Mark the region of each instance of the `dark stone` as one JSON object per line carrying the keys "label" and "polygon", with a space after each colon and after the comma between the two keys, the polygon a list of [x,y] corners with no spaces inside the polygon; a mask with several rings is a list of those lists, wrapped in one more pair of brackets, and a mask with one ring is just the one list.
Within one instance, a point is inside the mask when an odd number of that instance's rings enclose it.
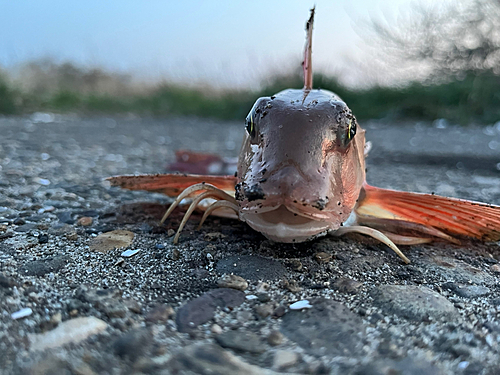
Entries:
{"label": "dark stone", "polygon": [[482,286],[463,284],[451,282],[446,283],[442,284],[442,288],[447,289],[451,291],[457,295],[461,297],[468,298],[474,298],[478,297],[485,296],[491,293],[491,291],[489,288]]}
{"label": "dark stone", "polygon": [[127,358],[133,362],[135,362],[138,358],[142,357],[151,345],[152,341],[152,336],[148,329],[136,329],[125,334],[119,337],[113,344],[113,350],[116,355],[122,358]]}
{"label": "dark stone", "polygon": [[362,287],[362,283],[349,278],[338,278],[338,279],[334,281],[333,286],[334,290],[335,288],[339,293],[354,294]]}
{"label": "dark stone", "polygon": [[258,301],[263,303],[268,302],[271,300],[269,294],[265,293],[259,293],[257,296]]}
{"label": "dark stone", "polygon": [[91,303],[95,306],[98,307],[101,302],[106,300],[115,299],[115,300],[121,297],[121,291],[115,288],[101,289],[95,289],[87,285],[80,285],[75,292],[75,297],[82,301]]}
{"label": "dark stone", "polygon": [[43,220],[48,216],[44,215],[32,215],[27,218],[28,221],[35,222],[39,222]]}
{"label": "dark stone", "polygon": [[81,311],[85,311],[87,308],[87,307],[81,300],[73,298],[68,301],[67,307],[67,311],[69,312],[73,310]]}
{"label": "dark stone", "polygon": [[458,313],[453,304],[444,297],[429,288],[425,287],[406,285],[382,285],[373,289],[371,294],[374,299],[374,303],[388,314],[394,314],[407,319],[418,321],[427,320],[431,317],[436,318],[446,317],[447,318],[456,318]]}
{"label": "dark stone", "polygon": [[14,225],[24,225],[26,223],[24,219],[20,217],[16,218],[13,222]]}
{"label": "dark stone", "polygon": [[242,256],[233,256],[220,260],[217,264],[216,269],[219,274],[235,274],[240,276],[247,280],[255,281],[262,280],[278,280],[283,278],[287,272],[285,267],[279,261],[258,256],[250,255],[246,255]]}
{"label": "dark stone", "polygon": [[362,341],[365,334],[365,327],[360,317],[350,311],[347,307],[340,303],[335,301],[324,299],[309,300],[313,307],[309,309],[300,311],[290,311],[283,317],[282,322],[281,331],[291,340],[295,342],[310,354],[321,356],[325,355],[330,356],[352,356],[356,353],[360,353],[363,345]]}
{"label": "dark stone", "polygon": [[38,237],[38,242],[41,244],[48,243],[49,237],[47,234],[40,234]]}
{"label": "dark stone", "polygon": [[70,224],[74,224],[75,222],[75,220],[73,218],[73,213],[70,211],[64,211],[62,212],[56,214],[56,215],[61,223]]}
{"label": "dark stone", "polygon": [[242,292],[234,289],[224,288],[218,288],[210,291],[188,302],[177,310],[176,322],[179,332],[189,332],[199,325],[207,322],[213,318],[217,307],[224,307],[233,308],[242,304],[245,299],[245,294]]}
{"label": "dark stone", "polygon": [[210,375],[214,374],[225,375],[243,374],[252,375],[262,374],[267,371],[257,366],[249,365],[234,355],[217,345],[211,344],[194,344],[184,348],[173,356],[167,363],[166,367],[171,374],[193,374]]}
{"label": "dark stone", "polygon": [[155,307],[148,312],[145,318],[147,322],[155,323],[166,322],[167,320],[172,318],[175,314],[174,310],[173,309],[170,305],[163,304]]}
{"label": "dark stone", "polygon": [[261,353],[265,351],[265,346],[262,340],[256,335],[250,332],[244,332],[235,330],[231,331],[224,332],[219,335],[215,337],[216,342],[221,346],[225,348],[229,348],[240,352]]}
{"label": "dark stone", "polygon": [[52,272],[56,272],[66,265],[70,257],[64,256],[56,256],[54,257],[46,258],[42,260],[32,261],[25,264],[20,267],[18,272],[22,275],[38,276],[42,276],[48,273]]}
{"label": "dark stone", "polygon": [[99,216],[99,212],[95,210],[80,210],[82,211],[77,211],[74,213],[81,217],[97,217]]}
{"label": "dark stone", "polygon": [[5,288],[9,288],[16,285],[18,284],[12,279],[0,273],[0,287]]}
{"label": "dark stone", "polygon": [[29,223],[21,225],[14,229],[14,231],[21,233],[24,233],[32,231],[37,229],[37,225],[33,223]]}
{"label": "dark stone", "polygon": [[279,318],[285,315],[286,311],[286,309],[282,304],[275,309],[273,313],[273,317]]}

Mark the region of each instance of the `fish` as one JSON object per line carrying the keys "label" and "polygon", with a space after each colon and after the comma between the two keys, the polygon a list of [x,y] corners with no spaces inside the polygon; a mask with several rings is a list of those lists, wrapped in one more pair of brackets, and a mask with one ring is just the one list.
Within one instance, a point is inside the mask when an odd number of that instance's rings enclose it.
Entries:
{"label": "fish", "polygon": [[[241,220],[272,241],[290,243],[309,241],[325,235],[341,236],[348,233],[358,233],[372,237],[387,245],[406,263],[411,262],[396,245],[410,245],[426,243],[438,240],[459,244],[461,236],[487,241],[500,241],[500,206],[429,194],[414,193],[377,188],[366,183],[365,160],[368,149],[365,139],[365,133],[346,103],[337,95],[327,90],[313,89],[312,58],[312,37],[315,9],[313,8],[306,24],[306,40],[303,59],[304,87],[300,89],[286,89],[274,95],[257,99],[245,120],[245,130],[235,175],[181,174],[167,174],[109,177],[111,185],[131,190],[143,190],[161,192],[175,199],[161,220],[163,224],[174,209],[188,198],[192,199],[174,238],[176,244],[181,232],[191,214],[198,209],[204,211],[199,228],[211,214]],[[178,165],[187,170],[206,170],[207,163],[221,161],[204,154],[182,151]]]}

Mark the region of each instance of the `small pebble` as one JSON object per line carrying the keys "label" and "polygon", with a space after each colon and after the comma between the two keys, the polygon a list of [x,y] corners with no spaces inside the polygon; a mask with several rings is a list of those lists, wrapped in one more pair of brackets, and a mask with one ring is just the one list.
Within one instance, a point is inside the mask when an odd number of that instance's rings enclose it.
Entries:
{"label": "small pebble", "polygon": [[50,322],[55,325],[57,325],[62,322],[62,317],[61,313],[57,313],[53,315],[52,315],[50,319]]}
{"label": "small pebble", "polygon": [[298,362],[299,358],[299,357],[298,353],[288,350],[277,350],[275,353],[273,361],[273,368],[277,369],[278,370],[282,370],[292,366]]}
{"label": "small pebble", "polygon": [[11,318],[15,320],[23,318],[31,315],[33,312],[31,308],[24,308],[11,314]]}
{"label": "small pebble", "polygon": [[230,274],[232,275],[224,275],[217,281],[217,285],[222,288],[230,288],[239,290],[243,291],[247,289],[248,287],[248,282],[240,276],[234,275]]}
{"label": "small pebble", "polygon": [[283,341],[284,337],[282,333],[276,330],[272,330],[274,331],[271,331],[267,338],[267,342],[272,346],[276,346],[280,345]]}
{"label": "small pebble", "polygon": [[172,252],[171,256],[172,260],[179,260],[181,255],[180,251],[176,248],[175,247],[172,251]]}
{"label": "small pebble", "polygon": [[23,225],[25,224],[25,220],[22,218],[16,218],[13,222],[14,225]]}
{"label": "small pebble", "polygon": [[55,208],[54,206],[46,206],[41,208],[36,212],[39,214],[40,214],[47,212],[52,212],[56,209]]}
{"label": "small pebble", "polygon": [[271,298],[270,298],[269,294],[265,293],[260,293],[257,296],[257,300],[258,298],[259,302],[266,303],[264,302],[269,302]]}
{"label": "small pebble", "polygon": [[255,307],[255,311],[261,318],[265,318],[269,316],[273,313],[274,309],[274,307],[272,303],[269,303],[265,304],[259,305]]}
{"label": "small pebble", "polygon": [[458,364],[458,369],[462,369],[461,370],[465,369],[469,366],[469,362],[467,361],[463,361]]}
{"label": "small pebble", "polygon": [[332,255],[328,253],[324,252],[319,252],[315,254],[315,258],[318,263],[327,263],[332,259]]}
{"label": "small pebble", "polygon": [[290,305],[289,308],[292,310],[296,310],[309,309],[313,307],[309,302],[308,300],[300,300],[302,301],[298,301]]}
{"label": "small pebble", "polygon": [[41,244],[48,243],[48,240],[49,238],[47,234],[40,234],[38,237],[38,242]]}
{"label": "small pebble", "polygon": [[152,323],[156,323],[165,322],[170,319],[172,319],[175,315],[174,309],[169,305],[164,304],[155,307],[148,312],[145,318],[145,320]]}
{"label": "small pebble", "polygon": [[93,221],[92,217],[85,216],[80,218],[79,218],[77,222],[77,225],[84,226],[91,226],[93,222]]}
{"label": "small pebble", "polygon": [[255,295],[248,295],[244,297],[248,300],[255,300],[259,298]]}
{"label": "small pebble", "polygon": [[50,185],[50,180],[38,177],[35,177],[32,181],[41,185],[46,186]]}
{"label": "small pebble", "polygon": [[121,254],[122,257],[131,257],[138,253],[140,250],[141,249],[137,249],[135,250],[126,250],[123,252]]}
{"label": "small pebble", "polygon": [[490,269],[491,271],[496,273],[500,273],[500,264],[495,264],[491,266]]}
{"label": "small pebble", "polygon": [[123,258],[119,258],[114,265],[115,266],[123,266],[125,264],[125,260]]}
{"label": "small pebble", "polygon": [[129,299],[124,301],[124,305],[131,311],[137,314],[140,314],[142,311],[142,307],[140,303],[133,299]]}
{"label": "small pebble", "polygon": [[286,310],[285,306],[281,305],[274,310],[273,315],[274,317],[279,318],[286,314]]}
{"label": "small pebble", "polygon": [[215,334],[221,334],[223,331],[221,327],[217,324],[213,324],[211,327],[211,332]]}
{"label": "small pebble", "polygon": [[174,232],[176,231],[172,229],[168,229],[167,234],[168,237],[170,237],[174,236],[176,232]]}
{"label": "small pebble", "polygon": [[70,241],[76,241],[78,238],[78,234],[75,232],[71,232],[66,234],[66,238]]}
{"label": "small pebble", "polygon": [[256,289],[257,293],[262,293],[266,292],[270,289],[270,285],[268,283],[262,282],[258,284]]}

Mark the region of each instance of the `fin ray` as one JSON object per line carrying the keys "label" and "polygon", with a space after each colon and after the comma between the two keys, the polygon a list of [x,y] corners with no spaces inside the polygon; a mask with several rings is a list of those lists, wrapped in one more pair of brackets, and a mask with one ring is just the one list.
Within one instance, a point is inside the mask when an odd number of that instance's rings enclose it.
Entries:
{"label": "fin ray", "polygon": [[380,219],[389,220],[394,222],[403,221],[415,223],[454,235],[471,237],[483,240],[496,241],[500,240],[500,206],[491,205],[483,203],[453,198],[449,198],[436,195],[404,192],[378,188],[365,184],[361,193],[359,202],[355,210],[359,223],[373,221]]}

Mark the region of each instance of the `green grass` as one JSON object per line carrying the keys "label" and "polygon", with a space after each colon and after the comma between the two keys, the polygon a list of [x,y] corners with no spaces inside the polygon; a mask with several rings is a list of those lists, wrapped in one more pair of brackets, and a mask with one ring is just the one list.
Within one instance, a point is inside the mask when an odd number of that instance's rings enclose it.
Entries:
{"label": "green grass", "polygon": [[[108,114],[133,113],[152,116],[187,115],[216,118],[225,120],[234,119],[243,119],[256,99],[261,96],[269,96],[287,88],[301,88],[303,79],[298,75],[289,75],[274,78],[259,91],[217,91],[187,88],[171,84],[163,84],[151,89],[136,93],[132,90],[119,94],[105,93],[79,89],[78,85],[72,90],[66,85],[54,90],[37,90],[37,94],[22,91],[8,83],[8,80],[0,75],[0,114],[10,115],[28,113],[36,111],[71,112],[86,114]],[[339,95],[349,106],[357,117],[362,120],[374,118],[429,120],[444,118],[454,123],[467,124],[472,122],[489,124],[500,120],[500,76],[489,74],[474,76],[470,75],[461,80],[455,79],[441,84],[429,84],[414,82],[402,87],[384,87],[378,86],[365,89],[354,89],[344,86],[334,77],[318,74],[314,78],[315,87],[331,90]]]}

